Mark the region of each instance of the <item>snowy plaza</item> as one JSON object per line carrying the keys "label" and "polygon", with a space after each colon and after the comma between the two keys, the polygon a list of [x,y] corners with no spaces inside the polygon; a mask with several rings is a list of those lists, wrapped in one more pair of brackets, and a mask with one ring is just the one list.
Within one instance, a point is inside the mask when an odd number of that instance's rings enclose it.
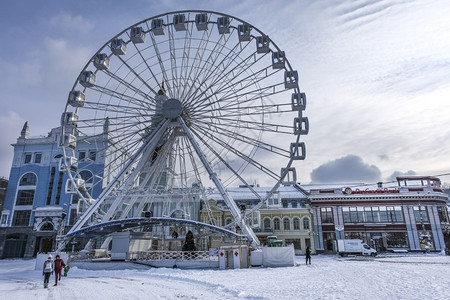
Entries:
{"label": "snowy plaza", "polygon": [[[296,256],[297,266],[282,268],[257,268],[226,270],[187,270],[164,268],[150,268],[130,263],[98,263],[97,270],[89,270],[72,267],[67,277],[63,277],[59,285],[44,289],[42,272],[35,269],[35,260],[0,260],[0,299],[84,299],[245,299],[423,299],[448,299],[450,278],[450,256],[435,254],[422,254],[392,255],[386,254],[375,258],[357,257],[345,257],[321,255],[313,256],[311,265],[304,265],[304,257]],[[54,281],[53,275],[50,282]]]}

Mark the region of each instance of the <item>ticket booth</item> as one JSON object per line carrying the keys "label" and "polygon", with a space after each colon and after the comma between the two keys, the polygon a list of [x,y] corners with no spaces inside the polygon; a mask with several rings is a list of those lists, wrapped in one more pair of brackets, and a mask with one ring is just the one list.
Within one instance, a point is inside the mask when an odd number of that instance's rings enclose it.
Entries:
{"label": "ticket booth", "polygon": [[233,245],[231,246],[224,246],[220,247],[218,255],[219,255],[219,269],[229,269],[248,268],[249,266],[248,246],[244,245]]}

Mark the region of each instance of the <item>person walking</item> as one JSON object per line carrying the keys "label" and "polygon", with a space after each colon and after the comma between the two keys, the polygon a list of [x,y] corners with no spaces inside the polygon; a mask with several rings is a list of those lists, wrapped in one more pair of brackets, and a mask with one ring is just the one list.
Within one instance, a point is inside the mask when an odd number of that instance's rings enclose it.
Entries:
{"label": "person walking", "polygon": [[58,282],[58,280],[61,280],[62,271],[65,266],[65,264],[63,260],[61,259],[59,254],[57,254],[54,263],[55,278],[55,282],[54,286],[56,286]]}
{"label": "person walking", "polygon": [[44,284],[44,288],[47,288],[48,286],[50,275],[53,274],[54,269],[53,268],[53,263],[52,256],[51,253],[48,257],[48,259],[44,262],[43,267]]}
{"label": "person walking", "polygon": [[305,253],[306,251],[306,264],[308,264],[308,261],[310,265],[311,263],[311,251],[309,246],[307,247]]}

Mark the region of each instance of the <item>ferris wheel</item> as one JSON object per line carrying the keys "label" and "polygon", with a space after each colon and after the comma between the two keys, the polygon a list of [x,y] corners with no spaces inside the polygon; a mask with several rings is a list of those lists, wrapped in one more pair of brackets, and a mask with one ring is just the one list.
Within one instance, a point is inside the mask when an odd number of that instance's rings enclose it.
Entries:
{"label": "ferris wheel", "polygon": [[[69,188],[76,196],[84,211],[70,231],[78,230],[94,219],[105,221],[133,216],[141,216],[155,200],[170,208],[173,203],[189,202],[194,196],[208,204],[208,191],[213,189],[220,193],[238,225],[254,245],[258,246],[259,240],[245,221],[248,214],[259,209],[281,184],[296,180],[294,161],[305,159],[305,146],[299,136],[308,134],[309,122],[303,115],[306,105],[306,95],[300,91],[297,71],[292,68],[284,52],[262,31],[240,19],[221,13],[200,10],[171,12],[146,19],[125,29],[103,45],[88,62],[81,72],[69,94],[62,120],[63,167],[69,176]],[[259,196],[259,204],[243,214],[228,193],[227,188],[239,186]],[[253,189],[257,185],[271,188],[267,196],[262,197]],[[95,190],[101,190],[100,195],[94,199]]]}

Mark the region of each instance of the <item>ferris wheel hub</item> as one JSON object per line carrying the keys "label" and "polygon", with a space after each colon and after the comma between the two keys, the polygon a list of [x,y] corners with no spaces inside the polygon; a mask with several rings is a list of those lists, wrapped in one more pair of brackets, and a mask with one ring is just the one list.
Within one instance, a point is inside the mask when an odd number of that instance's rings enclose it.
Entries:
{"label": "ferris wheel hub", "polygon": [[181,115],[182,111],[182,107],[183,109],[181,102],[177,99],[173,99],[173,98],[165,101],[163,104],[162,112],[164,117],[168,119],[174,119],[178,118]]}

